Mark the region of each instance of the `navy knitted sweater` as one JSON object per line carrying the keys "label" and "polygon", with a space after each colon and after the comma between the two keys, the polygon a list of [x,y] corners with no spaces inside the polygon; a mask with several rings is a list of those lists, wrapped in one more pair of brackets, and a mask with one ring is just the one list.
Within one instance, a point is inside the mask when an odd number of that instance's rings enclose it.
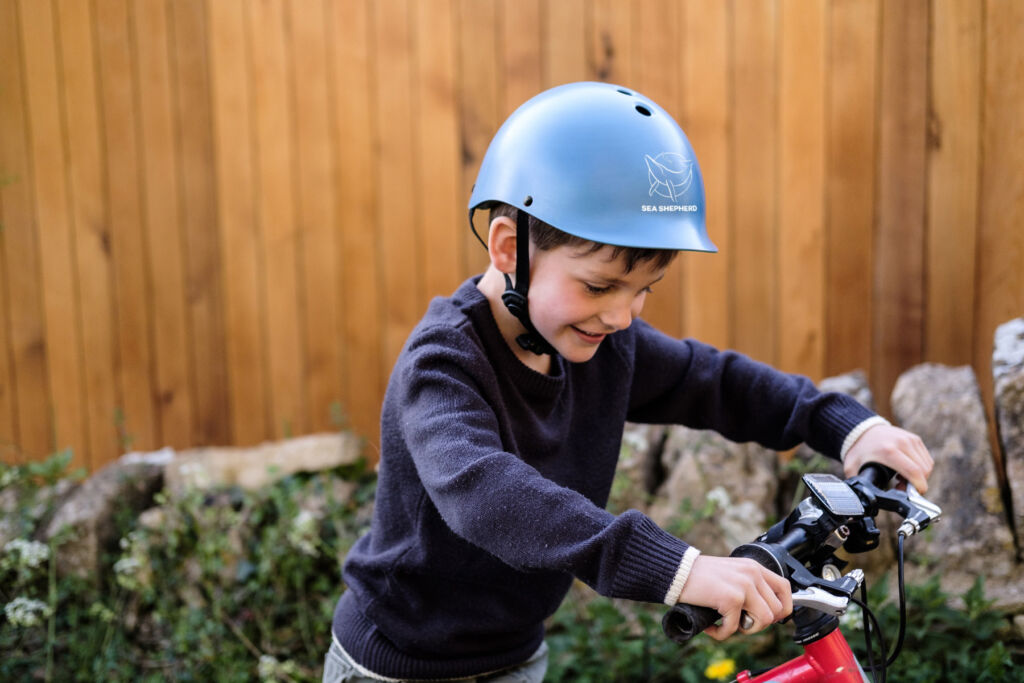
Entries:
{"label": "navy knitted sweater", "polygon": [[837,458],[846,433],[872,414],[847,396],[820,393],[808,379],[779,372],[736,353],[718,351],[694,340],[680,341],[661,334],[641,320],[605,339],[590,362],[574,364],[555,356],[548,376],[523,366],[508,347],[474,278],[461,285],[452,297],[435,299],[398,358],[383,402],[378,490],[371,528],[350,550],[342,573],[348,588],[336,607],[332,629],[337,640],[359,664],[378,675],[402,679],[454,678],[494,671],[527,660],[543,639],[543,621],[556,610],[575,576],[605,596],[660,603],[665,598],[687,546],[635,510],[616,516],[605,511],[626,420],[712,429],[735,441],[755,441],[780,450],[803,442]]}

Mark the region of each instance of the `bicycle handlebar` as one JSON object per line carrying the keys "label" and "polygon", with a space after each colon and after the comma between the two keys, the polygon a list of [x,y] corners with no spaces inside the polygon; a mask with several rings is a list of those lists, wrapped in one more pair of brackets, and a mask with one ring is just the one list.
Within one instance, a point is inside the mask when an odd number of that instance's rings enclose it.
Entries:
{"label": "bicycle handlebar", "polygon": [[[895,471],[871,462],[856,475],[844,481],[830,475],[806,475],[804,480],[813,495],[802,501],[789,516],[753,542],[738,546],[729,556],[750,558],[789,580],[794,590],[794,607],[804,607],[836,615],[842,613],[849,598],[863,579],[863,573],[857,570],[840,579],[815,577],[804,564],[824,564],[841,545],[851,552],[863,552],[878,546],[878,532],[871,519],[880,510],[890,510],[903,515],[905,522],[898,533],[908,536],[924,528],[939,517],[941,510],[909,487],[907,492],[881,489],[895,476]],[[718,621],[722,616],[712,608],[681,603],[672,607],[662,619],[664,633],[677,643],[685,643]]]}

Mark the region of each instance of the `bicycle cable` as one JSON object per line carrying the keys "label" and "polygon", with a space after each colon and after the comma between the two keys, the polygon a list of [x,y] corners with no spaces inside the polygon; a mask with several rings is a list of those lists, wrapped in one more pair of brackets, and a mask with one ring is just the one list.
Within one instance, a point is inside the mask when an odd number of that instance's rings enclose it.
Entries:
{"label": "bicycle cable", "polygon": [[893,651],[886,663],[886,666],[893,664],[900,653],[904,642],[906,627],[906,597],[904,575],[904,542],[907,535],[903,532],[897,533],[897,564],[898,578],[899,612],[900,616],[899,623],[899,631],[897,641]]}
{"label": "bicycle cable", "polygon": [[[905,639],[907,614],[904,561],[904,542],[906,537],[905,533],[900,532],[897,536],[897,563],[899,607],[899,629],[896,643],[891,654],[886,657],[887,646],[877,618],[867,605],[867,586],[865,580],[861,585],[861,600],[851,596],[852,601],[861,607],[864,617],[865,642],[868,664],[867,669],[871,671],[876,683],[884,683],[886,675],[887,668],[895,662],[901,651]],[[871,626],[878,635],[878,642],[884,659],[877,666],[874,662],[874,655],[871,640]]]}
{"label": "bicycle cable", "polygon": [[[867,670],[871,672],[874,683],[885,683],[887,664],[885,657],[886,647],[884,635],[876,617],[868,606],[866,581],[861,584],[862,600],[851,595],[851,600],[861,608],[864,621],[865,644],[868,663]],[[871,638],[872,632],[877,633],[879,645],[882,655],[882,660],[879,664],[875,664]]]}

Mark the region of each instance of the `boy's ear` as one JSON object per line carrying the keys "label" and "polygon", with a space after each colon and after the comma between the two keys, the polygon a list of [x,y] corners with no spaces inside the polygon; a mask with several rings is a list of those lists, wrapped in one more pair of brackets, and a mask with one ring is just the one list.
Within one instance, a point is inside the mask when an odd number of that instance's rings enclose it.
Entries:
{"label": "boy's ear", "polygon": [[517,259],[517,233],[515,221],[505,216],[496,217],[490,224],[488,236],[488,251],[492,265],[500,272],[510,274],[515,272]]}

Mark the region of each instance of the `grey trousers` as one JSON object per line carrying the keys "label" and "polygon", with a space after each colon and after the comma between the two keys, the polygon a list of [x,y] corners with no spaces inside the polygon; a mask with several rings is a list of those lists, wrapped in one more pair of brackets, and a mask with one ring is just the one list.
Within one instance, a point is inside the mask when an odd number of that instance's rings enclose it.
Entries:
{"label": "grey trousers", "polygon": [[[547,669],[548,651],[546,643],[542,643],[535,653],[526,661],[515,667],[477,677],[450,680],[465,683],[542,683]],[[366,676],[360,673],[356,664],[340,646],[332,638],[332,644],[326,656],[322,683],[379,683],[382,679]]]}

